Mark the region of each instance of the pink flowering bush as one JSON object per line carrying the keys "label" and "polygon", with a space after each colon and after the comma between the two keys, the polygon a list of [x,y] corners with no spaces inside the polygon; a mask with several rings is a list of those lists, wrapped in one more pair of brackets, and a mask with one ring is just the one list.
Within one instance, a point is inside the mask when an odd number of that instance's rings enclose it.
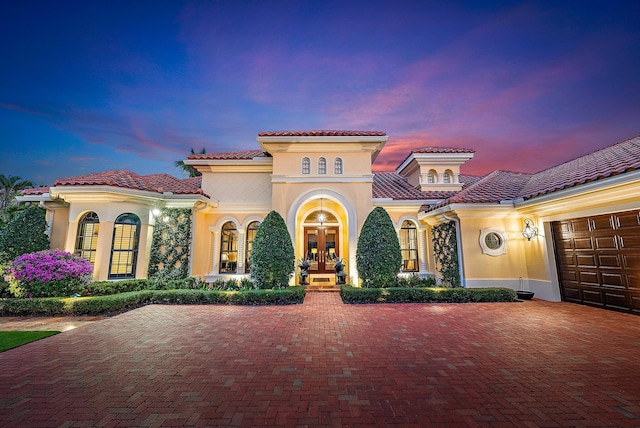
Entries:
{"label": "pink flowering bush", "polygon": [[67,297],[75,293],[82,295],[86,294],[86,287],[92,279],[92,266],[87,260],[73,254],[57,250],[46,250],[33,253],[24,254],[15,259],[5,271],[5,280],[10,284],[9,289],[15,297]]}

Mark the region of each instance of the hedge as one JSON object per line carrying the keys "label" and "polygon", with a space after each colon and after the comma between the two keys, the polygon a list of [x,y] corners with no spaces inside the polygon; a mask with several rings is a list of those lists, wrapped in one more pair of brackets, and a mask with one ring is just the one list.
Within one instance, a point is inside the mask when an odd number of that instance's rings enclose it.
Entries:
{"label": "hedge", "polygon": [[508,288],[402,288],[397,287],[383,288],[359,288],[351,286],[342,286],[340,292],[343,302],[355,304],[360,303],[458,303],[481,302],[512,302],[517,301],[515,291]]}
{"label": "hedge", "polygon": [[224,291],[210,290],[177,289],[165,290],[147,290],[133,291],[110,295],[88,297],[66,298],[0,299],[0,316],[15,316],[24,315],[43,316],[66,315],[93,315],[117,313],[150,304],[227,304],[250,305],[281,304],[298,304],[304,302],[305,288],[297,286],[279,290]]}

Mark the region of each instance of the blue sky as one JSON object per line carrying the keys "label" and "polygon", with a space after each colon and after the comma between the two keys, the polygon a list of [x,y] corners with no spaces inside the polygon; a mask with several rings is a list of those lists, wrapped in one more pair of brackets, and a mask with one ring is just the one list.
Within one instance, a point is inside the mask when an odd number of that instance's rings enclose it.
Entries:
{"label": "blue sky", "polygon": [[172,162],[184,158],[191,148],[218,151],[257,149],[256,136],[261,131],[325,129],[376,130],[388,132],[389,141],[374,166],[376,170],[393,170],[411,149],[432,145],[473,148],[477,156],[464,166],[463,172],[482,175],[494,169],[534,172],[640,133],[640,1],[463,2],[397,1],[26,1],[4,3],[0,10],[0,148],[0,173],[19,176],[49,186],[58,178],[112,169],[129,169],[141,174],[165,172],[182,177]]}

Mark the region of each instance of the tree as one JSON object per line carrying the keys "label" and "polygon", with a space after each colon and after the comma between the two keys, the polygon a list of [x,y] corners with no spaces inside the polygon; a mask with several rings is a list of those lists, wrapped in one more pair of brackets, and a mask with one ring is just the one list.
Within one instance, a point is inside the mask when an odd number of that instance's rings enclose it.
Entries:
{"label": "tree", "polygon": [[5,176],[4,174],[0,174],[0,210],[3,210],[9,207],[14,199],[20,191],[29,188],[33,188],[34,184],[17,176]]}
{"label": "tree", "polygon": [[[190,176],[188,177],[195,177],[203,175],[193,167],[189,165],[186,165],[183,160],[180,160],[175,162],[175,166],[182,169],[185,172]],[[200,152],[196,153],[193,148],[190,149],[190,153],[191,155],[200,154],[205,154],[206,152],[205,148],[202,148]]]}
{"label": "tree", "polygon": [[282,217],[275,211],[271,211],[261,224],[256,233],[251,254],[251,278],[257,288],[263,289],[272,288],[283,288],[288,286],[288,282],[295,269],[295,256],[290,234]]}
{"label": "tree", "polygon": [[49,248],[49,239],[46,233],[47,224],[45,218],[45,210],[33,204],[21,212],[9,222],[5,229],[0,232],[0,264],[4,264],[13,260],[22,254],[31,253],[47,249]]}
{"label": "tree", "polygon": [[402,257],[398,237],[390,217],[382,207],[376,207],[368,216],[364,223],[358,239],[356,254],[356,265],[363,287],[383,287],[395,284],[399,272],[402,264]]}

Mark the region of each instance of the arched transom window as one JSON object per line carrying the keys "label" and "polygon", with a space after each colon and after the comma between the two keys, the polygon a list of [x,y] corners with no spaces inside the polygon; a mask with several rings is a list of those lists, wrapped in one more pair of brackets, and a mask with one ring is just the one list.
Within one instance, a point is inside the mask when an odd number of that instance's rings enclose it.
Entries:
{"label": "arched transom window", "polygon": [[221,231],[220,256],[220,273],[236,273],[237,269],[237,264],[238,234],[235,224],[230,221],[224,224]]}
{"label": "arched transom window", "polygon": [[406,220],[402,224],[399,239],[403,262],[402,265],[402,271],[407,272],[418,272],[418,238],[416,225],[412,221]]}
{"label": "arched transom window", "polygon": [[306,157],[303,157],[301,163],[301,173],[304,174],[310,174],[311,167],[311,163],[310,158]]}
{"label": "arched transom window", "polygon": [[78,226],[75,249],[75,254],[87,259],[93,266],[95,262],[99,228],[99,218],[97,214],[91,211],[85,214],[81,219]]}
{"label": "arched transom window", "polygon": [[135,271],[136,267],[139,242],[140,228],[140,220],[137,215],[130,213],[125,213],[117,217],[114,223],[114,227],[109,274],[109,279],[120,278],[135,278]]}
{"label": "arched transom window", "polygon": [[337,157],[334,160],[334,174],[341,175],[339,174],[343,174],[343,161],[341,158]]}
{"label": "arched transom window", "polygon": [[318,161],[318,174],[326,174],[327,172],[327,163],[326,158],[322,157],[320,157]]}

